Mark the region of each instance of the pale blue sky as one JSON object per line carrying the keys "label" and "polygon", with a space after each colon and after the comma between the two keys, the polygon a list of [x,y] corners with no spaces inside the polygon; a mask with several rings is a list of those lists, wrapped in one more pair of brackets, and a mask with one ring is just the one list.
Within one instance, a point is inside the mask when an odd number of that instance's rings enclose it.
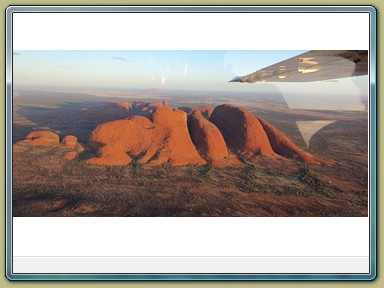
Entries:
{"label": "pale blue sky", "polygon": [[[22,50],[14,52],[13,78],[15,88],[20,85],[29,86],[61,86],[135,88],[195,89],[202,90],[232,90],[263,91],[264,83],[252,84],[228,83],[233,77],[245,75],[275,63],[305,52],[306,51],[257,51],[212,51],[208,50],[180,51],[114,51],[74,51],[70,50],[60,51],[43,51]],[[287,83],[272,83],[283,93],[328,91],[335,94],[358,93],[366,88],[367,77],[357,77],[352,80],[351,78],[341,79],[337,82]]]}

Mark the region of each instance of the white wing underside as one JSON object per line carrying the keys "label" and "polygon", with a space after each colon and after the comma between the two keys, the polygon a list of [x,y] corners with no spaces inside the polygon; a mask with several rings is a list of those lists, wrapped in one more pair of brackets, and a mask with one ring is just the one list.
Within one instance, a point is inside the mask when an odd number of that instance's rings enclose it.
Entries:
{"label": "white wing underside", "polygon": [[308,148],[309,146],[309,142],[313,135],[326,126],[335,122],[337,121],[333,120],[319,120],[317,121],[296,121],[297,125],[302,136],[307,146]]}
{"label": "white wing underside", "polygon": [[323,81],[354,76],[368,75],[368,50],[313,50],[272,65],[245,76],[236,77],[229,82],[253,83],[258,82],[304,82]]}

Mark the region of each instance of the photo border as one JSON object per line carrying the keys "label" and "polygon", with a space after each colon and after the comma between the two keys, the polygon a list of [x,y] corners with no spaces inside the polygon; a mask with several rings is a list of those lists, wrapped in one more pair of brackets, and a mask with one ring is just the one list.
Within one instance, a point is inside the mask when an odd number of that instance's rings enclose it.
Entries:
{"label": "photo border", "polygon": [[[234,6],[230,5],[220,6],[215,5],[207,6],[176,6],[172,5],[152,6],[119,6],[86,6],[82,5],[74,6],[24,6],[20,5],[7,7],[6,16],[6,120],[6,231],[6,263],[7,279],[12,280],[134,280],[154,280],[158,281],[181,280],[209,281],[216,280],[334,280],[372,280],[376,277],[377,263],[376,255],[377,251],[376,242],[377,234],[376,230],[377,222],[377,191],[376,178],[377,165],[376,161],[377,155],[376,144],[377,140],[376,131],[377,127],[376,98],[376,62],[377,58],[376,9],[371,6],[259,6]],[[12,57],[12,13],[53,13],[57,12],[64,13],[147,13],[210,13],[214,12],[221,13],[232,13],[236,12],[253,13],[307,13],[332,12],[341,13],[368,12],[370,16],[370,61],[369,65],[370,103],[370,125],[371,129],[370,144],[370,179],[369,183],[370,189],[369,209],[370,225],[370,274],[309,274],[280,274],[276,273],[266,274],[183,274],[96,274],[12,274],[12,122]]]}

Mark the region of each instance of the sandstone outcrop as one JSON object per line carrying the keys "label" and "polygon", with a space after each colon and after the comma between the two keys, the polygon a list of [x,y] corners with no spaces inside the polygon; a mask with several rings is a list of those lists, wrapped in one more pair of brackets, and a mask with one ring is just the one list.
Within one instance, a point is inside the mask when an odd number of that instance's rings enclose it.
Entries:
{"label": "sandstone outcrop", "polygon": [[208,163],[218,167],[235,166],[243,165],[240,160],[258,161],[263,154],[271,159],[285,157],[312,164],[320,163],[331,164],[331,162],[323,160],[314,156],[295,145],[288,137],[265,120],[253,114],[245,109],[225,104],[213,108],[209,106],[203,106],[195,108],[181,107],[184,111],[171,107],[166,100],[147,103],[142,101],[106,103],[95,109],[85,109],[80,112],[97,118],[101,123],[107,119],[114,119],[96,127],[92,132],[88,141],[89,147],[78,142],[77,136],[66,135],[61,142],[58,134],[51,131],[34,131],[27,135],[26,139],[13,144],[13,152],[23,152],[30,146],[48,146],[53,148],[50,153],[69,160],[77,158],[82,151],[91,151],[98,156],[85,160],[88,164],[105,165],[128,165],[133,161],[154,166],[166,163],[175,166],[192,164],[201,165]]}
{"label": "sandstone outcrop", "polygon": [[188,116],[188,126],[191,137],[193,142],[201,156],[209,163],[217,162],[217,160],[221,159],[228,156],[228,152],[226,144],[224,139],[219,129],[211,122],[205,118],[200,110],[194,110],[191,115]]}
{"label": "sandstone outcrop", "polygon": [[101,105],[90,108],[83,108],[79,109],[83,121],[89,121],[101,123],[104,123],[116,120],[128,118],[132,116],[144,116],[151,119],[151,115],[155,112],[157,108],[162,107],[170,107],[166,99],[162,101],[157,101],[149,103],[142,101],[134,101],[132,104],[128,102],[114,102],[104,103]]}
{"label": "sandstone outcrop", "polygon": [[259,155],[266,155],[273,159],[281,156],[308,163],[328,163],[315,157],[296,146],[287,136],[262,119],[257,117],[247,110],[230,105],[220,105],[214,109],[209,106],[198,107],[192,110],[184,108],[183,110],[188,111],[188,122],[187,114],[179,109],[175,109],[160,101],[149,103],[135,101],[132,106],[135,116],[102,124],[93,131],[89,140],[89,145],[97,151],[98,156],[85,161],[89,163],[103,165],[127,165],[133,160],[151,165],[158,165],[165,163],[176,166],[181,165],[210,163],[216,166],[224,167],[230,165],[236,165],[240,163],[235,156],[252,161],[257,160]]}
{"label": "sandstone outcrop", "polygon": [[250,158],[256,155],[273,155],[275,154],[271,146],[267,135],[258,119],[250,112],[244,109],[229,105],[220,105],[215,108],[209,120],[218,127],[222,134],[230,150],[241,157]]}
{"label": "sandstone outcrop", "polygon": [[62,157],[68,160],[74,160],[77,156],[77,155],[76,151],[71,151],[63,153]]}
{"label": "sandstone outcrop", "polygon": [[202,115],[207,119],[209,120],[212,114],[214,109],[212,107],[208,106],[201,106],[196,108],[193,110],[201,111]]}
{"label": "sandstone outcrop", "polygon": [[54,132],[50,131],[33,131],[26,136],[25,140],[19,141],[13,145],[13,152],[21,152],[25,151],[28,147],[33,146],[44,146],[53,148],[50,153],[57,156],[70,160],[77,158],[78,154],[84,151],[85,149],[82,144],[77,141],[77,137],[72,135],[66,135],[60,143],[60,138],[58,134]]}
{"label": "sandstone outcrop", "polygon": [[59,144],[60,139],[59,135],[53,132],[49,131],[33,131],[27,135],[25,139],[29,142],[30,145],[37,146],[51,146],[57,144]]}
{"label": "sandstone outcrop", "polygon": [[283,133],[261,118],[254,115],[247,110],[230,105],[221,105],[216,107],[210,119],[214,123],[216,124],[222,133],[230,149],[244,158],[252,160],[255,155],[265,155],[274,156],[275,154],[307,163],[321,163],[330,164],[330,163],[314,156],[298,147]]}
{"label": "sandstone outcrop", "polygon": [[68,135],[64,137],[62,141],[62,144],[64,144],[64,146],[70,149],[75,149],[77,144],[78,143],[77,138],[76,136]]}
{"label": "sandstone outcrop", "polygon": [[330,164],[331,162],[320,159],[301,149],[297,146],[283,133],[274,127],[269,123],[265,120],[259,117],[253,116],[258,119],[267,135],[271,145],[274,151],[278,154],[285,157],[295,159],[307,163],[321,163]]}
{"label": "sandstone outcrop", "polygon": [[201,157],[193,144],[188,131],[187,124],[187,116],[185,112],[165,107],[158,107],[152,116],[152,121],[144,117],[139,116],[135,116],[130,119],[117,120],[100,125],[93,131],[89,140],[89,146],[97,150],[98,156],[87,160],[88,163],[104,165],[125,165],[121,163],[128,163],[134,159],[140,163],[147,163],[150,165],[157,165],[165,163],[175,166],[191,164],[203,164],[207,162]]}
{"label": "sandstone outcrop", "polygon": [[154,102],[147,104],[148,109],[149,108],[153,108],[164,107],[163,104],[163,102],[161,101],[156,101],[158,102]]}
{"label": "sandstone outcrop", "polygon": [[205,164],[206,163],[201,157],[194,146],[188,131],[187,122],[187,117],[186,113],[180,110],[175,110],[172,108],[159,108],[153,115],[152,119],[155,124],[164,128],[166,132],[166,140],[161,152],[167,151],[169,154],[169,158],[168,162],[172,165],[201,164]]}
{"label": "sandstone outcrop", "polygon": [[115,104],[119,107],[121,107],[127,110],[131,110],[132,108],[132,104],[128,102],[118,102]]}

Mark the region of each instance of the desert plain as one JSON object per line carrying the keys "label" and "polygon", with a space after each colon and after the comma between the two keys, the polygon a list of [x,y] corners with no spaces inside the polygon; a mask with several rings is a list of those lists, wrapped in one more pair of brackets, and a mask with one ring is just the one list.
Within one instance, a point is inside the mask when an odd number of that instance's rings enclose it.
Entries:
{"label": "desert plain", "polygon": [[[12,141],[13,145],[12,188],[13,216],[122,216],[151,217],[155,216],[226,217],[244,216],[251,217],[277,217],[308,216],[313,217],[368,216],[368,110],[361,111],[326,109],[290,109],[280,93],[260,93],[225,91],[161,90],[157,89],[125,90],[90,89],[84,90],[51,88],[47,89],[20,89],[14,91]],[[178,142],[169,150],[166,145],[160,149],[154,149],[155,138],[150,138],[144,154],[129,144],[130,153],[124,153],[128,148],[120,148],[118,154],[109,149],[96,132],[102,124],[109,133],[107,124],[116,121],[130,125],[131,121],[141,122],[141,129],[159,129],[164,136],[168,134],[156,126],[159,112],[148,111],[151,103],[163,103],[184,119],[185,130],[183,136],[192,150],[179,150],[184,144]],[[285,135],[296,152],[287,156],[271,139],[276,136],[267,134],[272,146],[272,153],[266,148],[245,151],[228,140],[237,129],[231,121],[222,127],[216,117],[211,117],[223,104],[248,114],[255,115]],[[223,135],[224,151],[220,161],[214,161],[200,149],[191,127],[193,111],[205,107],[195,120],[219,127]],[[30,132],[49,131],[58,136],[52,145],[30,145],[36,137],[29,137]],[[299,129],[299,124],[312,121],[328,123],[309,138],[305,137],[306,129]],[[131,133],[129,139],[144,141],[147,132],[143,130],[143,134]],[[180,160],[193,154],[197,154],[193,161]],[[129,110],[134,111],[133,105],[143,107],[134,115]],[[74,136],[75,142],[71,144],[67,135]],[[125,134],[123,125],[119,134]],[[208,116],[206,106],[211,108]],[[266,126],[262,124],[263,129],[268,132]],[[177,154],[179,158],[171,157]]]}

